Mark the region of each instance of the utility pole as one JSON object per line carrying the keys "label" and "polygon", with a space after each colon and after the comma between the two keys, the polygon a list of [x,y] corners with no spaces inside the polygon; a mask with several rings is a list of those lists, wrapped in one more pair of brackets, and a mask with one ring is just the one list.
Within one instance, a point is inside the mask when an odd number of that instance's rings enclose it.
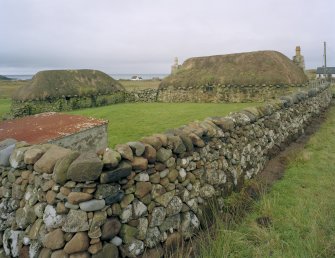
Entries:
{"label": "utility pole", "polygon": [[324,42],[324,75],[325,79],[327,79],[326,74],[327,76],[327,70],[326,55],[326,42]]}

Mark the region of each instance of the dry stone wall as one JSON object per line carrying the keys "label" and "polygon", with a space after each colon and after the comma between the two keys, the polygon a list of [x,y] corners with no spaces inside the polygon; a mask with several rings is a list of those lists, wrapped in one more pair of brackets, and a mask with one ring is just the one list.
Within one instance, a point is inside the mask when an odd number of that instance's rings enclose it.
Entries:
{"label": "dry stone wall", "polygon": [[276,98],[283,95],[290,94],[297,91],[302,88],[308,86],[304,84],[300,85],[205,85],[197,87],[175,87],[159,88],[157,100],[161,102],[199,102],[201,103],[206,102],[212,103],[233,102],[254,102],[256,101],[261,102]]}
{"label": "dry stone wall", "polygon": [[202,227],[200,222],[208,200],[215,198],[222,206],[224,198],[250,178],[260,172],[269,158],[277,151],[282,144],[291,142],[304,132],[313,117],[317,116],[327,108],[331,100],[331,93],[326,85],[318,88],[288,96],[256,108],[249,108],[225,117],[214,117],[172,130],[164,134],[157,134],[143,138],[140,141],[117,145],[114,149],[105,149],[98,152],[85,152],[81,153],[50,144],[31,146],[10,140],[0,143],[0,195],[0,257],[116,257],[120,256],[127,257],[147,256],[156,251],[156,258],[167,248],[177,241],[190,238]]}
{"label": "dry stone wall", "polygon": [[126,92],[125,102],[157,102],[157,99],[158,89],[152,89],[148,88],[150,89],[135,90],[131,90]]}
{"label": "dry stone wall", "polygon": [[46,112],[57,112],[68,111],[77,109],[94,107],[126,102],[125,101],[125,92],[115,92],[115,93],[104,95],[80,96],[72,96],[60,98],[51,98],[44,100],[38,100],[40,99],[23,101],[19,100],[12,100],[11,111],[11,115],[14,117],[20,117],[35,114]]}

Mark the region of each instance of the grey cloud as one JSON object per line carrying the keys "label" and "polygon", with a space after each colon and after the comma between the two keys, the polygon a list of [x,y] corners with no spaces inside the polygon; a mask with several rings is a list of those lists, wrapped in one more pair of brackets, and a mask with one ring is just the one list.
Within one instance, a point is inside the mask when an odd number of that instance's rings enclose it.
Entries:
{"label": "grey cloud", "polygon": [[295,46],[300,44],[308,67],[315,67],[322,64],[322,42],[327,40],[328,46],[329,65],[334,65],[335,49],[335,36],[332,25],[332,18],[335,2],[331,0],[310,1],[296,0],[242,1],[198,0],[170,1],[141,0],[115,1],[101,0],[97,1],[83,0],[0,0],[0,73],[21,73],[25,71],[35,72],[47,68],[89,68],[100,69],[109,73],[168,73],[174,57],[178,56],[181,60],[194,56],[232,53],[268,49],[280,51],[289,57],[293,56]]}

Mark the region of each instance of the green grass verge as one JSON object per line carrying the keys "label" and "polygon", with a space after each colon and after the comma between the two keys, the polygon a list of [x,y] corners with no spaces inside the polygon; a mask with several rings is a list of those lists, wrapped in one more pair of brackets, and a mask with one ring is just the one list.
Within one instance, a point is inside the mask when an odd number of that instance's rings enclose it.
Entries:
{"label": "green grass verge", "polygon": [[0,122],[2,119],[3,115],[4,115],[10,111],[11,99],[0,99]]}
{"label": "green grass verge", "polygon": [[141,90],[150,88],[153,89],[157,89],[161,81],[157,80],[140,80],[136,81],[130,80],[118,80],[124,87],[127,90]]}
{"label": "green grass verge", "polygon": [[195,120],[201,120],[210,116],[223,116],[231,112],[240,110],[246,107],[260,105],[256,103],[242,103],[220,104],[181,103],[137,103],[133,104],[119,104],[95,108],[85,109],[69,112],[69,113],[105,119],[109,120],[108,130],[109,144],[111,146],[120,143],[125,143],[129,141],[139,140],[141,137],[150,135],[154,133],[158,133],[163,132],[168,129],[175,128]]}
{"label": "green grass verge", "polygon": [[12,98],[12,96],[17,89],[28,84],[29,81],[25,81],[9,80],[0,80],[0,99],[7,98]]}
{"label": "green grass verge", "polygon": [[[228,227],[218,222],[214,240],[208,240],[203,241],[201,257],[327,257],[335,257],[335,158],[335,108],[333,107],[328,114],[327,120],[320,129],[309,141],[303,150],[291,160],[283,178],[274,185],[269,193],[262,196],[261,200],[255,204],[253,212],[246,216],[242,223]],[[272,224],[268,227],[260,226],[256,223],[256,219],[263,216],[271,218]]]}

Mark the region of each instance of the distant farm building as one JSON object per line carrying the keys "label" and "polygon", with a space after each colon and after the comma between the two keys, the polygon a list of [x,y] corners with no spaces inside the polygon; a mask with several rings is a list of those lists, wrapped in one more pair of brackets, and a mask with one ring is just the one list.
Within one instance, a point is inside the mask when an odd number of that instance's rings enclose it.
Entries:
{"label": "distant farm building", "polygon": [[142,77],[135,75],[131,77],[131,80],[142,80]]}
{"label": "distant farm building", "polygon": [[228,102],[261,101],[281,95],[285,95],[293,91],[298,87],[305,86],[308,80],[303,70],[283,54],[275,51],[259,51],[252,52],[191,58],[187,60],[170,75],[163,80],[159,86],[158,101],[167,102]]}
{"label": "distant farm building", "polygon": [[96,150],[107,147],[107,129],[108,121],[80,116],[49,112],[6,121],[0,122],[0,142],[8,138],[13,138],[18,141],[24,141],[30,144],[35,144],[52,143],[64,147],[80,151],[85,151],[95,149]]}
{"label": "distant farm building", "polygon": [[14,117],[52,111],[65,111],[74,109],[99,106],[122,102],[124,102],[125,94],[125,90],[121,84],[103,72],[94,70],[51,70],[49,71],[43,71],[39,72],[34,76],[29,84],[17,90],[13,96],[12,113]]}
{"label": "distant farm building", "polygon": [[335,67],[317,67],[316,74],[317,74],[317,78],[334,78],[335,76]]}

